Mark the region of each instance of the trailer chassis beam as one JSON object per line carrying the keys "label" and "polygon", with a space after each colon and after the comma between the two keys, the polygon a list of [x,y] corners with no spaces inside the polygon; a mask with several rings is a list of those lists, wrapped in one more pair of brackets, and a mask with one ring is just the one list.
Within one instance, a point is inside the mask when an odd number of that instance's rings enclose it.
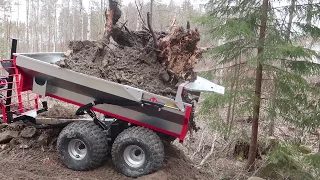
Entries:
{"label": "trailer chassis beam", "polygon": [[[17,117],[13,118],[13,114],[15,114],[14,112],[8,111],[7,113],[6,111],[8,118],[7,116],[8,120],[8,123],[13,123],[18,121],[22,121],[21,120],[25,122],[26,121],[33,123],[31,124],[36,124],[36,121],[34,117],[27,115],[21,115]],[[43,108],[36,111],[38,112],[35,113],[39,114],[47,111],[48,109],[47,102],[46,101],[42,102],[42,104]]]}
{"label": "trailer chassis beam", "polygon": [[151,101],[146,99],[142,99],[140,102],[124,100],[123,101],[115,100],[103,100],[99,99],[91,102],[78,108],[77,112],[76,110],[76,115],[82,115],[87,114],[93,119],[94,123],[98,125],[103,129],[109,131],[111,126],[113,122],[104,122],[99,119],[96,114],[91,108],[97,105],[103,104],[107,104],[121,106],[146,106],[144,105],[155,107],[160,111],[165,105],[164,103],[156,102]]}
{"label": "trailer chassis beam", "polygon": [[78,108],[77,112],[76,110],[76,115],[82,115],[87,114],[93,119],[94,123],[98,125],[104,130],[109,131],[111,126],[112,122],[104,122],[99,119],[96,114],[91,108],[97,105],[103,104],[107,104],[125,106],[135,106],[140,105],[140,103],[132,101],[127,101],[111,100],[107,101],[103,100],[96,100],[89,103]]}

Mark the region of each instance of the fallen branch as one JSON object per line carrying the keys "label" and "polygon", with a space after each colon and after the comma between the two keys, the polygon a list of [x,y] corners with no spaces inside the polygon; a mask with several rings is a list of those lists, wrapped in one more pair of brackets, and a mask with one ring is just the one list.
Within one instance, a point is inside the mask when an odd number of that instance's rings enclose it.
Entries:
{"label": "fallen branch", "polygon": [[124,22],[120,29],[121,31],[123,29],[128,22],[127,20],[125,23]]}
{"label": "fallen branch", "polygon": [[147,22],[149,30],[153,38],[153,42],[154,46],[153,48],[157,48],[157,41],[155,35],[151,26],[150,18],[150,14],[148,11],[147,16]]}
{"label": "fallen branch", "polygon": [[197,149],[191,157],[190,159],[193,160],[194,156],[201,151],[202,141],[203,143],[204,132],[202,132],[200,142],[197,148]]}
{"label": "fallen branch", "polygon": [[210,151],[200,163],[198,166],[199,169],[201,166],[203,166],[203,165],[212,154],[213,154],[215,146],[215,142],[217,139],[218,138],[216,134],[213,141],[212,140],[211,150]]}

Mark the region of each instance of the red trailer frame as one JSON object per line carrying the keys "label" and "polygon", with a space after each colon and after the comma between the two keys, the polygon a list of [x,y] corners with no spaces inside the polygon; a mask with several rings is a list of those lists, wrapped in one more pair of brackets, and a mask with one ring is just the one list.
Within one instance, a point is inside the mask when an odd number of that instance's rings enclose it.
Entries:
{"label": "red trailer frame", "polygon": [[[182,143],[187,134],[189,126],[189,121],[193,119],[193,105],[190,104],[185,107],[185,111],[178,113],[179,125],[176,131],[169,132],[173,124],[167,124],[160,126],[154,125],[160,120],[167,121],[166,111],[162,112],[163,116],[151,122],[135,120],[130,114],[121,115],[120,111],[110,112],[108,108],[101,109],[95,105],[109,105],[124,106],[126,103],[141,108],[148,108],[148,112],[160,111],[167,103],[168,102],[159,102],[151,95],[143,99],[139,102],[126,100],[125,102],[118,102],[118,100],[110,100],[94,99],[102,97],[91,97],[92,102],[87,103],[87,99],[77,102],[77,96],[71,100],[69,94],[54,94],[54,91],[41,93],[34,89],[38,86],[45,87],[39,84],[34,74],[23,74],[26,73],[36,71],[42,68],[36,64],[31,64],[27,61],[20,61],[19,56],[12,56],[16,52],[17,40],[12,39],[11,60],[0,60],[2,67],[0,70],[0,95],[3,94],[1,98],[0,105],[2,112],[2,118],[4,123],[11,123],[22,120],[30,122],[37,126],[37,123],[35,118],[38,114],[48,110],[47,102],[42,102],[42,107],[39,106],[41,95],[50,97],[79,106],[80,106],[75,115],[88,114],[92,117],[93,121],[82,121],[62,123],[63,128],[57,140],[57,148],[62,158],[64,164],[69,168],[75,170],[86,170],[93,169],[101,165],[104,161],[108,153],[108,148],[111,147],[111,152],[112,160],[117,170],[129,177],[137,177],[154,172],[159,169],[164,161],[164,150],[163,141],[170,142],[178,138]],[[101,119],[97,118],[95,112],[100,112],[108,118]],[[18,63],[24,62],[30,71],[23,71],[25,67]],[[184,84],[179,86],[178,93],[183,93]],[[55,70],[63,74],[64,72],[57,69]],[[21,68],[17,67],[16,61]],[[50,90],[55,89],[52,85]],[[35,95],[32,91],[39,93]],[[200,95],[200,91],[195,93]],[[173,103],[173,101],[169,101],[168,103]]]}
{"label": "red trailer frame", "polygon": [[[5,75],[0,77],[8,80],[2,84],[8,88],[4,88],[0,90],[0,93],[5,93],[7,97],[0,98],[0,106],[2,111],[3,121],[5,123],[10,123],[21,120],[32,120],[35,124],[35,116],[30,115],[34,112],[38,112],[35,114],[38,114],[47,110],[47,106],[46,102],[42,102],[42,108],[40,109],[40,101],[41,96],[32,92],[32,79],[29,77],[24,75],[19,69],[16,65],[16,56],[12,55],[15,53],[17,43],[15,39],[13,39],[11,54],[12,59],[8,60],[0,60],[3,67],[0,68],[0,73]],[[90,109],[108,116],[140,126],[142,126],[173,137],[178,138],[182,143],[185,138],[187,134],[189,125],[189,120],[191,116],[192,110],[192,106],[187,106],[185,112],[183,127],[181,133],[176,133],[170,132],[166,130],[140,122],[133,119],[127,118],[120,115],[105,111],[92,107]],[[86,105],[77,102],[64,98],[51,94],[47,94],[46,96],[75,105],[81,107]],[[154,102],[154,99],[149,100]],[[1,81],[0,86],[1,88]]]}
{"label": "red trailer frame", "polygon": [[44,105],[44,109],[39,110],[39,100],[40,96],[32,92],[30,88],[25,88],[28,86],[24,86],[24,77],[21,73],[17,67],[15,62],[16,58],[12,54],[16,52],[17,40],[13,39],[12,44],[11,55],[11,59],[7,60],[0,60],[2,67],[0,67],[0,92],[1,96],[0,101],[0,106],[2,113],[2,121],[5,123],[11,123],[18,119],[23,119],[28,116],[29,116],[35,111],[39,112],[43,112],[47,108],[45,103]]}

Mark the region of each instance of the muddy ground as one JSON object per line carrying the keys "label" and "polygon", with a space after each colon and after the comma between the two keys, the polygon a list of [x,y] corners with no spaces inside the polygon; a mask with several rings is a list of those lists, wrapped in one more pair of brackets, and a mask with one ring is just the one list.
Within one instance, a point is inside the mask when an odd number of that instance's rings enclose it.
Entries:
{"label": "muddy ground", "polygon": [[[110,157],[108,159],[104,164],[104,165],[94,170],[84,172],[74,171],[66,168],[62,163],[56,150],[55,145],[56,137],[60,130],[36,130],[32,127],[25,126],[20,124],[19,126],[5,125],[1,125],[0,132],[0,141],[3,134],[9,131],[13,137],[9,138],[1,142],[0,149],[0,179],[14,180],[17,179],[40,180],[44,179],[49,180],[73,180],[98,180],[102,179],[123,180],[132,179],[122,175],[115,170]],[[173,145],[166,144],[165,149],[166,155],[163,167],[158,171],[154,173],[137,179],[143,180],[152,179],[158,180],[193,179],[213,179],[211,175],[200,171],[192,166],[191,163],[177,147]],[[18,134],[12,133],[12,131],[20,132]]]}

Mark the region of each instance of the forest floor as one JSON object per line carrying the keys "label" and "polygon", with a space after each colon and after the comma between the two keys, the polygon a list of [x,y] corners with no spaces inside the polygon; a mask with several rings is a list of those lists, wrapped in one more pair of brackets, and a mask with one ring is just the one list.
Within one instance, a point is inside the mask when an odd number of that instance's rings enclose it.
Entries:
{"label": "forest floor", "polygon": [[[56,139],[61,129],[51,130],[37,130],[33,127],[32,127],[20,122],[12,124],[0,124],[0,179],[14,180],[19,179],[36,180],[40,179],[55,180],[98,180],[103,179],[122,180],[131,179],[117,172],[114,167],[110,155],[106,162],[100,167],[94,170],[88,171],[73,171],[64,166],[56,149]],[[193,166],[191,161],[180,148],[173,144],[165,144],[165,159],[163,167],[158,171],[152,174],[138,178],[138,180],[142,180],[153,179],[158,180],[191,179],[189,180],[198,179],[204,180],[214,179],[214,174],[204,171]],[[55,104],[49,112],[44,114],[45,117],[49,117],[64,118],[73,114],[62,108],[63,106]]]}
{"label": "forest floor", "polygon": [[[26,150],[22,149],[17,150],[17,149],[5,153],[1,153],[0,158],[0,179],[14,180],[18,179],[37,180],[95,180],[105,179],[116,180],[126,180],[132,179],[122,175],[115,170],[110,157],[101,167],[94,170],[88,171],[74,171],[67,168],[63,165],[56,151],[47,149],[35,148]],[[200,171],[191,166],[192,165],[179,155],[179,150],[173,146],[168,146],[166,149],[166,157],[164,165],[160,170],[152,174],[138,178],[136,179],[142,180],[153,179],[157,180],[178,179],[213,179],[212,175]]]}
{"label": "forest floor", "polygon": [[[8,125],[0,124],[0,179],[14,180],[18,179],[35,180],[41,179],[54,180],[98,180],[102,179],[119,180],[128,180],[133,179],[122,175],[116,171],[113,164],[110,156],[102,166],[94,170],[88,171],[73,171],[64,166],[55,147],[56,138],[60,130],[35,130],[23,124],[12,124]],[[226,140],[218,133],[212,130],[208,121],[199,117],[196,124],[201,128],[198,132],[187,135],[183,144],[176,141],[171,144],[165,144],[165,159],[163,167],[158,171],[152,174],[138,178],[138,180],[146,180],[150,179],[159,180],[176,180],[180,179],[191,180],[218,180],[222,179],[229,180],[245,180],[254,174],[249,174],[245,171],[246,159],[244,159],[233,156],[236,140],[232,139]],[[75,108],[65,104],[57,102],[49,103],[49,112],[42,114],[46,117],[61,118],[74,117]],[[293,134],[290,128],[278,126],[276,133],[280,137],[292,138]],[[243,131],[250,132],[250,123],[245,122],[238,122],[236,126]],[[12,138],[6,142],[1,142],[1,134],[7,131],[11,131]],[[257,162],[258,166],[262,166],[266,159],[266,156]],[[315,149],[316,144],[311,144],[314,148]],[[19,133],[14,134],[15,130]]]}

